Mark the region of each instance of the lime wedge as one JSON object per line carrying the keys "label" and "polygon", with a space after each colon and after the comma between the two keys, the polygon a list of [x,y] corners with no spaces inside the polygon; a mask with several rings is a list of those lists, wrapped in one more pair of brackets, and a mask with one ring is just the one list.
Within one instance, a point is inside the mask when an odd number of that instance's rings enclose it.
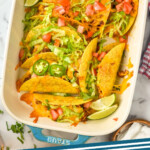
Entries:
{"label": "lime wedge", "polygon": [[26,7],[30,7],[36,4],[39,0],[26,0],[24,7],[25,6]]}
{"label": "lime wedge", "polygon": [[115,112],[118,107],[117,103],[116,105],[114,105],[110,107],[109,107],[106,109],[102,111],[99,111],[94,113],[89,116],[88,115],[88,119],[95,120],[104,118],[110,115],[114,112]]}
{"label": "lime wedge", "polygon": [[111,106],[115,103],[116,97],[116,96],[117,95],[113,94],[107,97],[102,98],[92,103],[90,107],[95,110],[103,110]]}

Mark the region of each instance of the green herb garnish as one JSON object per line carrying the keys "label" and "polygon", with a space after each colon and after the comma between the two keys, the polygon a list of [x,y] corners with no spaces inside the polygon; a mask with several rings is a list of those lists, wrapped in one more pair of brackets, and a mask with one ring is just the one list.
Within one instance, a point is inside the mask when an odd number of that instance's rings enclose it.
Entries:
{"label": "green herb garnish", "polygon": [[1,109],[0,112],[0,114],[3,114],[4,113]]}
{"label": "green herb garnish", "polygon": [[15,125],[11,125],[11,126],[9,129],[8,122],[6,121],[7,130],[10,131],[10,129],[13,133],[20,134],[20,137],[17,137],[17,138],[23,145],[24,141],[24,135],[23,137],[24,131],[24,124],[21,124],[17,122],[16,123]]}
{"label": "green herb garnish", "polygon": [[37,147],[35,143],[34,145],[34,149],[38,148]]}

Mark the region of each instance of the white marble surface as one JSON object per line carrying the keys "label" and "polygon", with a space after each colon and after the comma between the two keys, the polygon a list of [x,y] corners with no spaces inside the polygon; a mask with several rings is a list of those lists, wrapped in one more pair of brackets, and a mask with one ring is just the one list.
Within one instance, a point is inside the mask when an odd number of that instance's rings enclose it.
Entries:
{"label": "white marble surface", "polygon": [[[9,149],[33,148],[36,143],[37,147],[41,147],[56,146],[54,145],[38,141],[33,137],[32,133],[28,133],[28,127],[25,127],[25,132],[24,136],[25,138],[25,142],[26,143],[22,144],[16,139],[17,135],[11,132],[12,131],[7,131],[6,126],[6,122],[7,120],[10,125],[15,123],[15,120],[11,117],[8,114],[5,110],[0,100],[0,109],[4,111],[4,115],[0,115],[0,134],[4,144],[9,147],[11,148]],[[146,77],[139,75],[138,76],[135,92],[132,106],[131,111],[129,117],[129,119],[134,118],[139,118],[146,119],[150,121],[150,79],[149,81]],[[2,78],[3,61],[4,53],[4,49],[6,37],[7,30],[8,28],[10,11],[12,2],[12,0],[0,0],[0,89],[2,84],[2,82],[1,84]],[[110,138],[109,134],[108,136],[98,137],[94,137],[89,140],[88,143],[95,142],[99,142],[108,141]],[[146,32],[145,36],[143,49],[145,49],[147,41],[148,41],[150,30],[150,19],[148,19],[147,22]]]}

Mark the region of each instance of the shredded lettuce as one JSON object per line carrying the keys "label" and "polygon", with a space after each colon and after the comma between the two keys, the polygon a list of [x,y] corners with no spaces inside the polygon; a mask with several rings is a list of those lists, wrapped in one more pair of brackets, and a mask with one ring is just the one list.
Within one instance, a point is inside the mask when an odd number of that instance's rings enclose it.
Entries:
{"label": "shredded lettuce", "polygon": [[103,46],[106,41],[106,39],[101,39],[99,43],[99,52],[100,54],[103,50],[104,52]]}
{"label": "shredded lettuce", "polygon": [[47,14],[43,16],[45,16],[43,20],[43,23],[48,24],[52,23],[51,22],[50,17],[52,16],[52,12],[55,5],[53,4],[55,3],[50,3],[48,7],[45,8],[46,13]]}
{"label": "shredded lettuce", "polygon": [[38,8],[36,7],[31,7],[29,13],[28,11],[25,15],[25,19],[21,21],[23,22],[25,26],[24,25],[24,30],[25,34],[28,32],[30,32],[28,31],[37,25],[40,24],[40,20],[39,19],[35,19],[34,21],[30,19],[31,17],[35,15],[38,11]]}
{"label": "shredded lettuce", "polygon": [[[126,14],[124,13],[126,12],[120,11],[122,12],[118,12],[112,13],[108,21],[108,24],[105,26],[114,25],[115,30],[118,31],[119,34],[122,35],[124,30],[125,30],[128,24],[129,24],[130,16]],[[112,36],[112,31],[111,34]],[[114,30],[113,32],[115,32]]]}

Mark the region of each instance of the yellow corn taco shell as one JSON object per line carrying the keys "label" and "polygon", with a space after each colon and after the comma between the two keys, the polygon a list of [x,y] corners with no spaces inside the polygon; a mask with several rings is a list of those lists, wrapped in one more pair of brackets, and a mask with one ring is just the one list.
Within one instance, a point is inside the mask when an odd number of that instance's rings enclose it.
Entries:
{"label": "yellow corn taco shell", "polygon": [[25,41],[28,42],[30,42],[35,35],[38,34],[38,30],[43,28],[46,27],[46,25],[45,27],[42,23],[42,25],[39,25],[30,30],[26,37]]}
{"label": "yellow corn taco shell", "polygon": [[[35,27],[28,32],[30,33],[28,33],[25,41],[28,42],[30,42],[35,35],[38,34],[38,33],[40,29],[48,27],[49,26],[43,25],[39,25]],[[82,40],[80,36],[79,36],[77,32],[72,29],[68,27],[61,27],[60,30],[62,30],[66,33],[63,33],[69,36],[73,36],[72,35],[76,37],[77,39],[81,39]],[[52,31],[54,35],[55,35],[53,31]]]}
{"label": "yellow corn taco shell", "polygon": [[46,53],[41,53],[31,57],[26,60],[21,66],[22,68],[27,69],[31,67],[36,61],[40,59],[44,59],[48,61],[57,61],[57,56],[52,52],[44,52]]}
{"label": "yellow corn taco shell", "polygon": [[135,20],[138,12],[139,0],[132,0],[133,6],[134,6],[132,12],[131,10],[131,14],[129,15],[131,15],[128,26],[126,28],[124,32],[123,31],[123,35],[127,33],[130,29],[134,23]]}
{"label": "yellow corn taco shell", "polygon": [[77,94],[79,91],[79,89],[72,86],[72,84],[60,78],[49,76],[41,76],[39,77],[31,78],[31,79],[23,83],[21,87],[20,86],[20,91],[37,92],[47,92],[66,93]]}
{"label": "yellow corn taco shell", "polygon": [[99,65],[98,68],[97,81],[97,85],[100,97],[102,97],[110,95],[112,91],[113,86],[115,82],[117,74],[120,64],[122,57],[123,52],[125,47],[125,43],[121,43],[123,44],[120,44],[116,46],[108,53],[107,53],[102,61]]}
{"label": "yellow corn taco shell", "polygon": [[18,92],[20,88],[23,83],[26,79],[30,77],[31,73],[31,70],[28,70],[22,77],[21,79],[17,80],[16,84],[16,88]]}
{"label": "yellow corn taco shell", "polygon": [[109,44],[103,47],[103,48],[107,53],[109,51],[114,47],[119,44],[118,42],[114,42],[114,43]]}
{"label": "yellow corn taco shell", "polygon": [[[104,36],[103,35],[104,28],[109,16],[111,8],[111,0],[101,0],[101,2],[106,8],[106,10],[101,12],[100,15],[100,17],[103,22],[103,24],[100,29],[100,34],[101,32],[100,37]],[[95,18],[96,20],[100,18]],[[106,6],[106,4],[107,4],[107,5]]]}
{"label": "yellow corn taco shell", "polygon": [[66,35],[71,36],[73,36],[77,39],[83,40],[81,38],[75,30],[73,30],[70,28],[66,26],[60,28],[65,31]]}
{"label": "yellow corn taco shell", "polygon": [[77,105],[81,105],[88,102],[92,100],[92,99],[85,100],[75,97],[68,96],[70,97],[68,97],[58,96],[46,94],[36,94],[30,93],[26,93],[21,96],[21,100],[26,101],[29,105],[30,103],[33,99],[35,99],[41,101],[42,103],[46,103],[45,102],[46,99],[50,105],[61,105],[66,106]]}
{"label": "yellow corn taco shell", "polygon": [[81,59],[81,63],[79,69],[79,84],[82,92],[87,92],[86,85],[86,79],[87,73],[89,66],[89,62],[91,61],[92,57],[92,53],[96,51],[98,39],[96,38],[92,40],[86,48]]}

